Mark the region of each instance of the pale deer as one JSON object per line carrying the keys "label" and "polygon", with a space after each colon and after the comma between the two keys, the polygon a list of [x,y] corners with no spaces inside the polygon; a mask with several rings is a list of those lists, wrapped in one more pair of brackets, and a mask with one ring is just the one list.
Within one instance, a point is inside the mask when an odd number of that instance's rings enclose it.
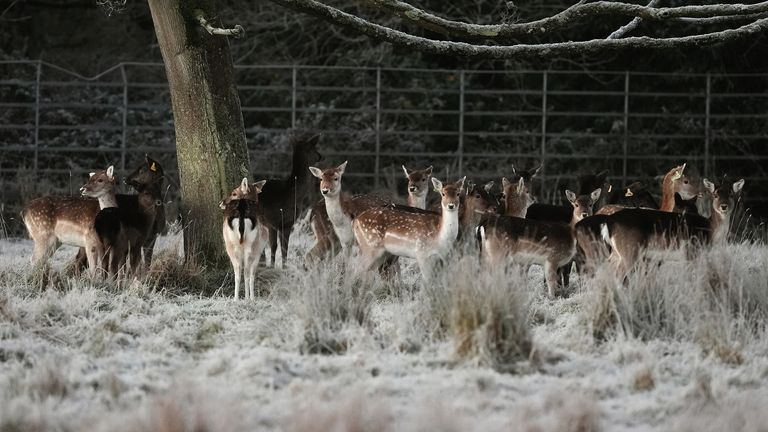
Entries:
{"label": "pale deer", "polygon": [[[33,264],[44,263],[56,250],[61,243],[81,247],[76,259],[75,268],[79,270],[87,261],[85,250],[85,235],[92,225],[96,215],[100,210],[98,201],[90,198],[46,196],[34,199],[27,203],[22,212],[22,218],[30,236],[35,244],[32,259]],[[138,237],[130,239],[132,244],[131,252],[140,252],[143,248],[145,264],[150,262],[156,237],[162,232],[165,226],[165,214],[161,196],[164,177],[163,171],[159,163],[146,155],[144,163],[126,178],[125,182],[139,191],[139,195],[116,194],[117,204],[121,211],[131,216],[129,235],[133,232],[140,233]]]}
{"label": "pale deer", "polygon": [[85,248],[90,271],[92,276],[98,271],[105,270],[110,277],[117,277],[124,267],[129,246],[127,234],[121,216],[116,197],[116,182],[113,165],[106,168],[108,169],[90,173],[89,179],[80,189],[83,196],[98,199],[100,210],[94,218],[91,228],[86,231],[85,238]]}
{"label": "pale deer", "polygon": [[427,283],[431,278],[434,260],[444,259],[452,249],[457,239],[459,232],[460,193],[466,178],[445,185],[433,176],[432,182],[435,189],[441,193],[441,215],[426,211],[420,212],[404,211],[388,207],[372,208],[360,214],[353,222],[354,235],[360,248],[361,270],[366,271],[378,268],[391,256],[415,258],[424,280]]}
{"label": "pale deer", "polygon": [[224,212],[222,230],[225,247],[233,268],[235,283],[234,299],[238,301],[241,281],[244,278],[245,286],[244,298],[252,300],[255,296],[255,275],[261,255],[269,241],[269,231],[264,222],[264,218],[258,202],[258,196],[267,181],[263,180],[249,186],[247,178],[243,178],[240,187],[241,198],[229,200],[224,206]]}
{"label": "pale deer", "polygon": [[705,178],[703,182],[711,196],[712,202],[711,215],[709,219],[690,213],[677,213],[644,209],[625,209],[606,217],[601,225],[601,234],[611,247],[610,259],[622,280],[635,265],[643,251],[650,249],[663,249],[682,246],[687,248],[712,243],[725,243],[729,232],[730,220],[736,200],[744,185],[744,179],[734,182],[724,182],[717,186]]}
{"label": "pale deer", "polygon": [[575,224],[593,213],[593,205],[600,197],[601,189],[596,189],[587,195],[577,195],[569,190],[565,192],[568,200],[572,205],[572,218],[570,224],[540,221],[506,216],[491,216],[484,219],[477,229],[477,235],[483,256],[492,267],[504,267],[510,257],[515,264],[538,264],[543,267],[548,295],[554,297],[558,284],[558,269],[571,262],[576,252],[576,244],[574,228]]}
{"label": "pale deer", "polygon": [[337,167],[324,170],[314,167],[309,168],[310,172],[320,180],[320,191],[323,197],[327,216],[339,241],[343,251],[347,251],[354,245],[355,239],[352,230],[352,220],[358,215],[369,208],[388,205],[387,201],[373,196],[361,195],[351,197],[342,193],[341,181],[347,165],[346,161]]}
{"label": "pale deer", "polygon": [[408,193],[407,205],[411,207],[422,209],[426,209],[426,203],[428,194],[430,187],[430,179],[432,174],[433,168],[432,166],[422,170],[413,170],[409,171],[403,164],[402,168],[408,181],[408,185],[407,189]]}

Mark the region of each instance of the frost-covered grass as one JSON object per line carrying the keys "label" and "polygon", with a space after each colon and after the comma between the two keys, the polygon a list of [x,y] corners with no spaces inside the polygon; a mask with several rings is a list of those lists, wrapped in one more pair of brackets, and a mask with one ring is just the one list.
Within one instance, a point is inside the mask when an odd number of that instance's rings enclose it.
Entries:
{"label": "frost-covered grass", "polygon": [[485,270],[471,257],[448,262],[434,284],[424,288],[412,263],[402,260],[400,274],[391,281],[360,274],[354,262],[342,258],[305,270],[299,259],[310,246],[310,236],[302,226],[293,237],[287,268],[262,270],[259,296],[254,302],[232,301],[232,279],[221,269],[202,269],[178,261],[179,237],[162,238],[152,275],[118,286],[67,276],[63,270],[75,250],[64,247],[55,255],[51,271],[32,270],[27,263],[33,246],[26,240],[0,239],[0,432],[21,430],[198,431],[282,430],[287,431],[453,431],[478,430],[566,431],[627,430],[757,430],[765,424],[764,402],[768,401],[768,340],[764,331],[768,306],[768,248],[744,243],[708,251],[690,261],[676,258],[659,262],[653,257],[623,286],[604,268],[587,281],[572,277],[575,292],[567,298],[545,299],[542,273],[535,266],[526,274]]}

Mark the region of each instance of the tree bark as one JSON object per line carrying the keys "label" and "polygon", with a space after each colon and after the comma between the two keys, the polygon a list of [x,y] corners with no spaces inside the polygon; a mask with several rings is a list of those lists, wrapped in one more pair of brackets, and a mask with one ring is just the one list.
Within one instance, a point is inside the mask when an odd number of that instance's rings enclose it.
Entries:
{"label": "tree bark", "polygon": [[225,257],[221,235],[221,213],[217,203],[244,177],[248,175],[249,162],[240,103],[234,80],[233,66],[227,38],[209,34],[198,23],[193,11],[201,10],[210,21],[216,16],[215,0],[148,0],[169,83],[175,126],[176,144],[181,190],[185,253],[187,258],[193,256],[207,264],[219,263]]}

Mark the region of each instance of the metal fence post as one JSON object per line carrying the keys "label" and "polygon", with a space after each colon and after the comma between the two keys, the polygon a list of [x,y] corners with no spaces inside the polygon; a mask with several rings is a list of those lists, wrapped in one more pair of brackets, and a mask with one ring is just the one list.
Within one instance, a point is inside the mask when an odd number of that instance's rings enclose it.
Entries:
{"label": "metal fence post", "polygon": [[295,64],[292,67],[292,76],[291,99],[291,128],[294,129],[296,128],[296,117],[297,95],[297,68]]}
{"label": "metal fence post", "polygon": [[547,123],[547,100],[548,78],[548,71],[544,70],[542,76],[542,100],[541,113],[542,117],[541,124],[541,168],[539,173],[542,183],[542,191],[546,191],[546,164],[547,154],[546,145]]}
{"label": "metal fence post", "polygon": [[624,107],[623,120],[624,124],[623,145],[622,170],[622,183],[627,185],[628,169],[628,154],[629,132],[628,124],[629,118],[629,94],[630,76],[629,71],[625,71],[624,96]]}
{"label": "metal fence post", "polygon": [[459,130],[458,141],[458,146],[457,150],[458,154],[458,176],[463,176],[464,152],[464,124],[465,102],[465,70],[460,70],[459,81],[460,86],[459,93],[459,122],[458,126]]}
{"label": "metal fence post", "polygon": [[123,102],[122,131],[121,154],[121,170],[124,171],[126,163],[127,143],[127,130],[128,108],[128,90],[127,75],[125,69],[125,65],[121,63],[120,68],[123,84]]}
{"label": "metal fence post", "polygon": [[710,144],[711,140],[710,121],[711,93],[711,74],[707,72],[706,79],[706,85],[705,116],[705,125],[704,158],[704,170],[705,176],[710,176]]}
{"label": "metal fence post", "polygon": [[39,137],[40,115],[40,89],[42,65],[42,60],[37,60],[36,78],[35,101],[35,119],[34,142],[34,153],[33,170],[35,178],[38,178],[39,156]]}
{"label": "metal fence post", "polygon": [[376,72],[376,90],[375,123],[375,173],[374,184],[375,188],[378,188],[380,183],[380,161],[381,139],[381,67],[377,67]]}

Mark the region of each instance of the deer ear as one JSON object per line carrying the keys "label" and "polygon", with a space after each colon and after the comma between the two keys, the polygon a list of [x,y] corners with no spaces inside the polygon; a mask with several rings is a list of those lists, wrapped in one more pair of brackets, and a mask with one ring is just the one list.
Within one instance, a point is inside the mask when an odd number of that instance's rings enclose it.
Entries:
{"label": "deer ear", "polygon": [[431,176],[433,171],[433,166],[429,166],[429,167],[425,169],[425,173],[427,176]]}
{"label": "deer ear", "polygon": [[431,178],[434,190],[437,192],[441,192],[443,187],[443,185],[441,181],[436,178]]}
{"label": "deer ear", "polygon": [[486,192],[490,193],[494,185],[494,181],[490,181],[484,185],[483,188]]}
{"label": "deer ear", "polygon": [[565,193],[567,200],[573,204],[575,204],[576,200],[577,197],[575,193],[569,190],[565,190]]}
{"label": "deer ear", "polygon": [[226,208],[225,200],[221,200],[223,201],[220,201],[219,205],[220,209],[225,210],[223,209],[227,209]]}
{"label": "deer ear", "polygon": [[95,174],[95,172],[90,172],[89,174],[89,178],[94,176]]}
{"label": "deer ear", "polygon": [[340,165],[336,168],[336,170],[339,174],[343,174],[347,165],[348,161],[346,161]]}
{"label": "deer ear", "polygon": [[626,191],[624,195],[626,197],[630,197],[634,196],[634,194],[631,189],[632,188],[627,187]]}
{"label": "deer ear", "polygon": [[591,202],[594,204],[600,197],[602,191],[603,190],[599,188],[592,191],[592,192],[590,196]]}
{"label": "deer ear", "polygon": [[503,177],[502,180],[502,188],[505,189],[511,186],[511,182],[505,177]]}
{"label": "deer ear", "polygon": [[525,178],[521,177],[520,178],[517,185],[517,192],[520,196],[521,195],[525,192],[525,186],[524,179]]}
{"label": "deer ear", "polygon": [[715,189],[715,185],[710,181],[708,179],[704,178],[703,181],[703,183],[705,187],[710,193],[714,193]]}
{"label": "deer ear", "polygon": [[318,169],[320,168],[313,167],[309,167],[309,171],[313,174],[312,175],[318,178],[322,179],[322,170]]}
{"label": "deer ear", "polygon": [[516,175],[516,171],[514,165],[512,164],[510,165],[512,173]]}
{"label": "deer ear", "polygon": [[541,164],[533,170],[531,172],[530,177],[532,178],[536,176],[542,168],[544,166]]}
{"label": "deer ear", "polygon": [[263,188],[267,181],[268,180],[262,180],[251,185],[251,186],[256,189],[256,193],[261,193]]}
{"label": "deer ear", "polygon": [[149,171],[156,172],[157,170],[157,166],[155,162],[152,162],[149,168],[151,170]]}
{"label": "deer ear", "polygon": [[737,194],[740,193],[745,183],[745,179],[741,179],[739,180],[733,184],[732,189],[733,187],[733,192]]}
{"label": "deer ear", "polygon": [[405,174],[406,178],[409,178],[409,173],[407,169],[403,164],[402,167],[402,168]]}
{"label": "deer ear", "polygon": [[247,177],[244,177],[241,182],[240,189],[242,194],[246,195],[249,191],[249,186]]}
{"label": "deer ear", "polygon": [[106,173],[107,177],[111,180],[115,179],[114,178],[114,165],[113,167],[112,165],[107,168]]}
{"label": "deer ear", "polygon": [[463,189],[466,182],[466,176],[463,177],[463,178],[456,182],[456,185],[460,190]]}

